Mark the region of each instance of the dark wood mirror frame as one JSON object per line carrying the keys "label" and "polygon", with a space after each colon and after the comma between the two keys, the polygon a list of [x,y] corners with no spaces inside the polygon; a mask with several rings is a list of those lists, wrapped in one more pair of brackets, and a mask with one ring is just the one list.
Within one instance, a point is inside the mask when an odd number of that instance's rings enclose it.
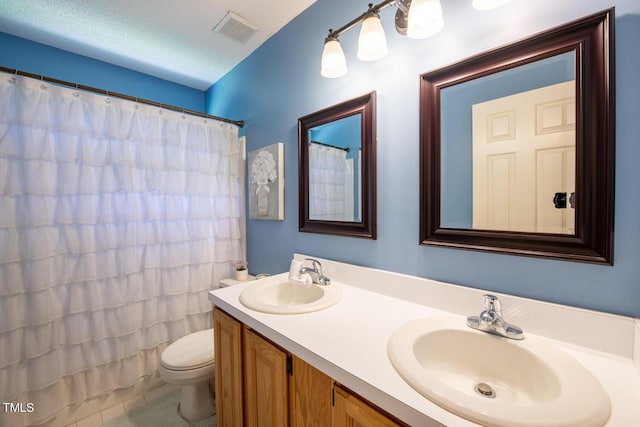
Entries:
{"label": "dark wood mirror frame", "polygon": [[[299,143],[298,157],[299,173],[299,231],[306,232],[337,235],[372,239],[376,239],[376,100],[376,92],[374,91],[363,96],[346,101],[307,115],[298,119]],[[361,222],[356,222],[315,220],[310,218],[309,205],[309,132],[312,128],[351,116],[356,114],[361,114],[361,146],[362,154],[361,191],[362,203]]]}
{"label": "dark wood mirror frame", "polygon": [[[420,244],[469,249],[613,265],[614,198],[614,9],[609,9],[506,46],[470,58],[449,66],[420,76]],[[441,200],[440,93],[442,89],[511,68],[567,52],[576,52],[576,233],[571,235],[445,228],[441,226]]]}

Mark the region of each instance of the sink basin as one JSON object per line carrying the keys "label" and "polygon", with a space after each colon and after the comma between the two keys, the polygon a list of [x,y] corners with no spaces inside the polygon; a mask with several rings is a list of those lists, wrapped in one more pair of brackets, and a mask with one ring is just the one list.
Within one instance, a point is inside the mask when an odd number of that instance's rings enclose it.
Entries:
{"label": "sink basin", "polygon": [[276,281],[267,279],[254,282],[240,293],[240,302],[245,306],[251,309],[267,313],[280,314],[296,314],[312,312],[328,308],[342,299],[342,290],[339,284],[335,283],[325,286],[314,284],[303,284],[280,279]]}
{"label": "sink basin", "polygon": [[494,426],[517,427],[531,426],[576,427],[602,426],[607,420],[610,412],[610,400],[600,383],[577,361],[559,349],[539,338],[527,334],[521,342],[467,328],[463,318],[447,318],[428,318],[411,322],[397,329],[389,339],[387,348],[390,361],[402,378],[418,392],[433,402],[454,413],[477,423]]}

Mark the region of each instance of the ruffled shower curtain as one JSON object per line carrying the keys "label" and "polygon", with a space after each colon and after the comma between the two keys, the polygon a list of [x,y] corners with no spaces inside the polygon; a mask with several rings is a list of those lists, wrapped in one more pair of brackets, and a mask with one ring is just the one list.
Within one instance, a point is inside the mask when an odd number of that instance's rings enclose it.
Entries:
{"label": "ruffled shower curtain", "polygon": [[325,146],[312,142],[309,146],[309,206],[311,219],[335,221],[353,221],[354,214],[353,197],[353,161],[346,159],[347,152],[341,149]]}
{"label": "ruffled shower curtain", "polygon": [[240,168],[241,155],[236,126],[144,105],[47,84],[29,78],[0,74],[0,402],[30,402],[34,411],[27,413],[24,422],[31,425],[51,418],[62,409],[134,384],[157,371],[161,351],[172,341],[188,333],[211,327],[211,307],[206,294],[218,280],[231,276],[232,262],[243,258],[243,220]]}

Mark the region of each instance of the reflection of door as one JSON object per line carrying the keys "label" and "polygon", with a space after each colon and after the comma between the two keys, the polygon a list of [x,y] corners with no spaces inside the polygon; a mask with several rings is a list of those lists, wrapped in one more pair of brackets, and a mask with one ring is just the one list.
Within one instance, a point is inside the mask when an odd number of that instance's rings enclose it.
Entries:
{"label": "reflection of door", "polygon": [[[575,189],[575,82],[571,81],[473,105],[473,229],[480,229],[574,234],[575,212],[569,201]],[[566,194],[566,208],[560,208],[553,205],[556,193]]]}

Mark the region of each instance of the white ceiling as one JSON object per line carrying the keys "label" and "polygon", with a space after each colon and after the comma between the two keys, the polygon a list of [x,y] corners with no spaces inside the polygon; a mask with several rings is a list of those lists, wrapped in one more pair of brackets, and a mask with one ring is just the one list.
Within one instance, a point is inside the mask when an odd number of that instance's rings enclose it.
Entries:
{"label": "white ceiling", "polygon": [[[0,0],[0,31],[127,68],[204,91],[273,35],[317,0]],[[259,27],[258,31],[244,44],[212,30],[229,10]]]}

